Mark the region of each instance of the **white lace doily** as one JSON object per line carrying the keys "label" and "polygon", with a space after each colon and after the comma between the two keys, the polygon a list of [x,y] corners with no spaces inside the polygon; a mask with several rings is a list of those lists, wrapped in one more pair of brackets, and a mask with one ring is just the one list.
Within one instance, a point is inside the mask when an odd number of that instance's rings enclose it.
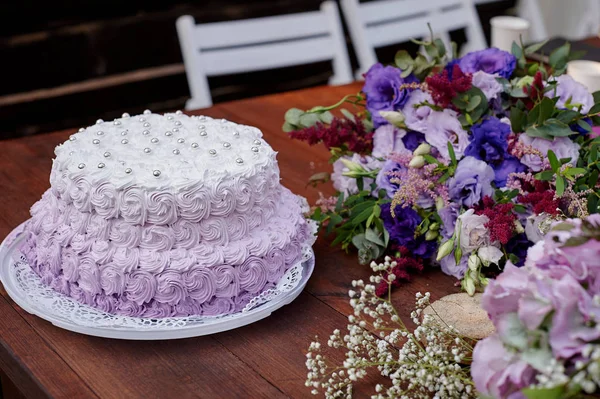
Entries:
{"label": "white lace doily", "polygon": [[[217,316],[200,316],[157,318],[144,318],[113,315],[83,304],[48,287],[41,283],[41,279],[32,270],[18,249],[24,236],[20,235],[23,227],[23,223],[9,234],[0,247],[0,279],[11,298],[25,310],[46,320],[61,328],[85,334],[110,338],[145,340],[158,339],[173,339],[205,335],[228,330],[243,326],[269,316],[273,311],[293,301],[300,293],[306,284],[314,268],[314,254],[311,247],[316,237],[312,234],[302,248],[302,260],[288,270],[274,288],[265,291],[251,300],[242,311],[233,314]],[[310,221],[312,233],[317,231],[316,223]]]}

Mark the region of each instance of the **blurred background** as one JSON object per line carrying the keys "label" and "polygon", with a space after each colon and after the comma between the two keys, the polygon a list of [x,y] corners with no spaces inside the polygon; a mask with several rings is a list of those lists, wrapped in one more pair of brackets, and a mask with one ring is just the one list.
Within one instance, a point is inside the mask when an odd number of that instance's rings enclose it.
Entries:
{"label": "blurred background", "polygon": [[[124,112],[137,113],[149,108],[156,112],[183,108],[190,95],[175,22],[180,15],[192,15],[196,24],[253,18],[318,10],[321,2],[317,0],[202,0],[146,0],[142,1],[90,0],[85,1],[59,0],[48,2],[20,0],[0,3],[0,139],[23,136],[92,124],[100,116],[107,120],[119,116]],[[332,73],[330,61],[302,66],[208,78],[213,103],[325,84]],[[580,40],[598,33],[598,28],[592,23],[582,28],[582,17],[591,12],[588,0],[537,0],[538,13],[545,25],[545,36]],[[489,45],[490,41],[490,18],[500,15],[517,15],[520,7],[517,0],[478,0],[475,4],[481,27]],[[404,48],[414,53],[419,47],[411,42],[396,44],[377,49],[377,58],[383,63],[392,62],[397,49]],[[348,52],[354,71],[358,65],[343,13],[340,12]],[[460,44],[465,41],[465,32],[460,29],[449,33],[452,39]]]}

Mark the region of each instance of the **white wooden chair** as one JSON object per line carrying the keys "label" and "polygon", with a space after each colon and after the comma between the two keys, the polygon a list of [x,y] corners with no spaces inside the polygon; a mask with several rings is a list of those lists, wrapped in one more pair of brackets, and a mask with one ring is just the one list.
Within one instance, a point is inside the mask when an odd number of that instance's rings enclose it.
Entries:
{"label": "white wooden chair", "polygon": [[415,38],[419,39],[428,38],[430,34],[427,24],[429,22],[437,37],[443,40],[448,48],[450,41],[448,32],[456,29],[465,28],[468,41],[467,47],[471,51],[486,48],[486,41],[472,0],[385,0],[362,3],[357,0],[341,0],[341,4],[359,63],[357,78],[367,71],[371,65],[377,62],[375,49],[381,47],[403,42]]}
{"label": "white wooden chair", "polygon": [[191,94],[191,98],[186,104],[186,110],[212,106],[212,102],[207,77],[277,68],[331,60],[334,73],[329,82],[333,85],[344,84],[353,82],[352,73],[337,5],[332,1],[325,1],[321,6],[319,11],[243,20],[221,22],[196,25],[193,17],[187,15],[179,17],[176,23],[180,44]]}

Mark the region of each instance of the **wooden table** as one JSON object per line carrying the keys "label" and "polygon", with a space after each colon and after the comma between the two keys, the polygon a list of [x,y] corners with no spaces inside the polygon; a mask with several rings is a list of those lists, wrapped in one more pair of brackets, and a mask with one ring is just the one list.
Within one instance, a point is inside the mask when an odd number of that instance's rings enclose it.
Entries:
{"label": "wooden table", "polygon": [[[315,245],[316,269],[307,287],[297,300],[267,318],[249,326],[215,335],[181,340],[145,342],[114,340],[81,335],[60,329],[20,309],[0,286],[0,366],[6,398],[23,395],[32,398],[58,397],[63,398],[253,398],[312,397],[305,385],[305,352],[310,342],[316,335],[326,339],[334,328],[346,327],[346,315],[349,308],[347,292],[353,279],[368,278],[370,269],[357,263],[356,253],[347,254],[329,245],[330,240],[321,236]],[[256,126],[262,130],[266,139],[278,153],[278,158],[283,184],[296,193],[306,196],[311,204],[317,199],[319,190],[332,193],[331,187],[307,188],[307,178],[317,171],[330,170],[327,151],[321,146],[310,147],[304,143],[290,140],[281,130],[284,112],[291,107],[306,109],[316,105],[332,104],[344,95],[358,91],[360,86],[356,84],[342,87],[323,87],[220,104],[201,112],[207,115]],[[10,231],[29,217],[29,208],[49,186],[49,175],[54,147],[66,140],[73,129],[33,137],[0,142],[0,239],[4,238]],[[408,314],[414,303],[414,293],[430,291],[434,299],[457,290],[451,278],[436,270],[426,273],[404,288],[395,292],[394,297],[404,314]],[[356,397],[364,397],[372,392],[372,385],[358,385]]]}

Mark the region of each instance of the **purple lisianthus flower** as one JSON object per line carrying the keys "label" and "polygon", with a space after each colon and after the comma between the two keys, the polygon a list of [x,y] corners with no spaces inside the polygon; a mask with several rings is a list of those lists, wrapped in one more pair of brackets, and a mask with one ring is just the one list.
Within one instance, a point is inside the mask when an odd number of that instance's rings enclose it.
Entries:
{"label": "purple lisianthus flower", "polygon": [[509,240],[505,246],[506,252],[515,255],[519,260],[514,265],[520,267],[524,265],[528,250],[534,243],[530,241],[525,233],[521,233],[514,236]]}
{"label": "purple lisianthus flower", "polygon": [[[339,158],[333,165],[334,172],[331,175],[331,179],[336,190],[345,194],[345,197],[358,193],[357,179],[344,175],[344,173],[350,171]],[[359,165],[368,171],[379,169],[381,166],[382,162],[375,158],[370,156],[364,156],[354,153],[352,157],[346,156],[342,157]],[[373,180],[365,177],[363,181],[364,185],[364,189],[368,189],[373,182]]]}
{"label": "purple lisianthus flower", "polygon": [[493,169],[486,163],[471,156],[468,156],[459,161],[454,177],[449,180],[449,193],[451,198],[459,204],[471,207],[479,202],[485,196],[492,196],[494,191],[491,184],[495,177]]}
{"label": "purple lisianthus flower", "polygon": [[457,160],[463,156],[465,150],[469,143],[468,133],[464,131],[455,111],[448,109],[442,111],[433,111],[428,117],[426,130],[423,132],[426,140],[430,145],[436,148],[444,159],[449,160],[448,141],[452,144]]}
{"label": "purple lisianthus flower", "polygon": [[386,190],[387,195],[391,198],[398,189],[398,184],[390,181],[392,177],[388,174],[391,172],[398,172],[403,169],[401,165],[396,162],[392,160],[387,160],[383,165],[376,178],[376,184],[378,190],[382,189]]}
{"label": "purple lisianthus flower", "polygon": [[522,134],[518,137],[520,142],[537,150],[545,157],[541,159],[538,155],[532,154],[525,155],[521,158],[521,162],[528,167],[534,172],[538,172],[545,169],[548,150],[552,150],[559,159],[567,158],[571,159],[571,163],[574,165],[579,157],[579,145],[567,137],[557,137],[553,140],[549,140],[542,138],[532,138],[526,134]]}
{"label": "purple lisianthus flower", "polygon": [[402,112],[405,116],[405,124],[410,130],[423,133],[427,130],[427,121],[430,114],[434,111],[428,106],[416,106],[425,102],[433,104],[433,100],[430,94],[418,89],[412,92],[402,109]]}
{"label": "purple lisianthus flower", "polygon": [[472,79],[472,85],[478,88],[483,92],[486,97],[488,101],[498,98],[498,95],[503,92],[503,87],[497,80],[496,75],[490,74],[483,71],[478,71],[473,74]]}
{"label": "purple lisianthus flower", "polygon": [[395,218],[391,212],[391,203],[381,204],[381,218],[385,228],[388,232],[390,237],[390,241],[396,245],[405,247],[410,251],[413,256],[418,256],[424,258],[428,258],[432,257],[437,247],[436,240],[426,241],[423,236],[415,237],[415,232],[422,219],[416,211],[409,207],[403,207],[397,206],[395,209]]}
{"label": "purple lisianthus flower", "polygon": [[454,250],[452,253],[446,256],[440,260],[440,264],[442,271],[446,274],[454,277],[458,279],[462,279],[468,267],[468,253],[462,256],[459,263],[457,265],[455,259]]}
{"label": "purple lisianthus flower", "polygon": [[405,104],[408,98],[410,90],[401,88],[402,84],[415,82],[418,80],[412,75],[406,78],[401,77],[401,70],[392,66],[383,66],[380,62],[371,67],[365,75],[365,83],[362,90],[367,98],[366,108],[371,114],[373,123],[375,128],[388,123],[383,117],[379,115],[379,111],[391,111],[399,109]]}
{"label": "purple lisianthus flower", "polygon": [[560,108],[564,108],[568,100],[571,105],[580,104],[582,107],[580,112],[586,114],[594,104],[594,100],[592,95],[584,85],[576,81],[570,75],[562,75],[554,79],[557,83],[555,90],[551,90],[545,93],[545,96],[552,98],[558,97],[559,99],[556,104],[556,107]]}
{"label": "purple lisianthus flower", "polygon": [[425,142],[425,138],[423,134],[415,131],[409,131],[403,136],[402,140],[406,149],[412,152],[413,151],[422,143]]}
{"label": "purple lisianthus flower", "polygon": [[510,126],[506,124],[494,117],[488,117],[482,123],[472,126],[472,132],[471,141],[465,150],[465,155],[474,157],[484,161],[494,168],[495,176],[494,181],[497,187],[504,187],[506,184],[506,179],[510,173],[521,172],[525,171],[526,167],[519,162],[520,161],[508,153],[508,137],[511,132]]}
{"label": "purple lisianthus flower", "polygon": [[402,139],[406,135],[406,131],[398,128],[390,124],[379,126],[375,131],[373,138],[373,148],[372,155],[375,157],[384,157],[388,156],[392,153],[400,154],[408,152],[405,147]]}
{"label": "purple lisianthus flower", "polygon": [[495,48],[490,48],[473,52],[467,54],[458,60],[458,65],[464,73],[473,73],[481,71],[491,74],[498,74],[499,76],[507,79],[510,78],[516,67],[516,58],[511,54],[505,51]]}
{"label": "purple lisianthus flower", "polygon": [[449,205],[439,210],[438,213],[442,221],[443,225],[441,229],[442,236],[446,239],[449,239],[454,233],[456,221],[459,215],[460,205],[454,203],[450,203]]}

